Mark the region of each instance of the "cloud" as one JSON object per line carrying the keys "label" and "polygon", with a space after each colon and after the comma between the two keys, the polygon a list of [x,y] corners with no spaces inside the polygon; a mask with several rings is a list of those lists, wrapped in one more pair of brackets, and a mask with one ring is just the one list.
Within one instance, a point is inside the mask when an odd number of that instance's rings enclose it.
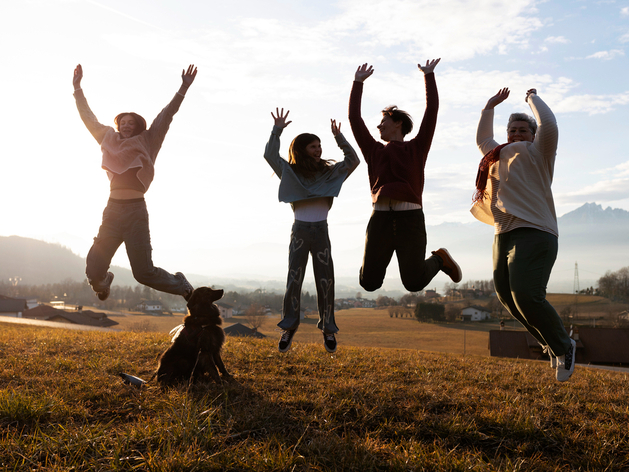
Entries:
{"label": "cloud", "polygon": [[581,203],[585,201],[608,202],[626,199],[629,195],[629,178],[619,178],[615,179],[605,180],[600,181],[576,191],[556,194],[556,198],[561,204],[574,203]]}
{"label": "cloud", "polygon": [[629,91],[624,93],[611,95],[575,95],[562,98],[553,108],[556,113],[587,113],[591,115],[606,113],[613,111],[616,106],[621,106],[629,104]]}
{"label": "cloud", "polygon": [[619,38],[619,40],[621,43],[625,43],[629,42],[629,32],[627,33],[626,33]]}
{"label": "cloud", "polygon": [[[380,0],[342,0],[339,5],[343,12],[340,22],[364,48],[386,51],[395,47],[397,57],[415,57],[419,58],[448,57],[449,61],[465,60],[494,51],[505,53],[511,48],[527,48],[530,35],[542,27],[542,22],[534,16],[537,12],[534,0],[515,2],[507,0],[480,0],[473,2],[462,0],[443,1],[439,0],[391,0],[384,2]],[[505,34],[505,31],[517,31],[517,34]]]}
{"label": "cloud", "polygon": [[625,162],[617,165],[610,168],[602,169],[593,172],[593,174],[613,175],[617,177],[629,177],[629,161]]}
{"label": "cloud", "polygon": [[562,36],[550,36],[544,39],[544,41],[549,43],[556,44],[567,44],[571,41]]}
{"label": "cloud", "polygon": [[623,7],[620,12],[621,14],[621,16],[629,16],[629,7]]}
{"label": "cloud", "polygon": [[624,50],[614,49],[607,51],[600,51],[586,57],[586,59],[592,59],[611,60],[617,57],[625,55]]}

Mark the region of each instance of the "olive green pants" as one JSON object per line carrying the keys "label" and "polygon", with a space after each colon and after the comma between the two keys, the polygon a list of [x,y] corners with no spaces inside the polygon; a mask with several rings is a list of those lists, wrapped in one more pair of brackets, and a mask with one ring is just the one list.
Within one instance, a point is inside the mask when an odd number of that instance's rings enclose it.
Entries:
{"label": "olive green pants", "polygon": [[546,288],[558,252],[558,239],[553,234],[532,228],[518,228],[508,232],[495,235],[493,247],[493,276],[495,289],[500,301],[511,314],[515,318],[543,345],[548,345],[555,357],[564,355],[571,346],[570,339],[561,319],[555,310],[546,299]]}

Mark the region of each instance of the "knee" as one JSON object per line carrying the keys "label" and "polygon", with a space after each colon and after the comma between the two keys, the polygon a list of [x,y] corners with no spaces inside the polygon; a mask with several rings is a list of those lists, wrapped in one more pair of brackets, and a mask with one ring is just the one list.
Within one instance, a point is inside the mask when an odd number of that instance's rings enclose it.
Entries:
{"label": "knee", "polygon": [[537,294],[527,290],[517,290],[511,293],[515,304],[523,311],[537,310],[540,306],[544,304],[545,300],[545,296]]}
{"label": "knee", "polygon": [[426,285],[423,284],[415,281],[409,282],[402,281],[403,285],[407,291],[412,292],[419,292],[424,289]]}
{"label": "knee", "polygon": [[362,288],[369,292],[372,292],[378,289],[382,286],[383,281],[381,279],[380,281],[368,280],[362,277],[362,274],[359,279],[359,282]]}
{"label": "knee", "polygon": [[134,277],[137,282],[144,285],[151,280],[154,270],[149,268],[139,269],[132,268],[132,272]]}

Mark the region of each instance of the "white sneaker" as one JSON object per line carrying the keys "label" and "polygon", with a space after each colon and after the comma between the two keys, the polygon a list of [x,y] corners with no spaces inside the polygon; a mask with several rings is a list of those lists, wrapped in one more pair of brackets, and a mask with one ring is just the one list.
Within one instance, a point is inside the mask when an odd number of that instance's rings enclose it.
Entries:
{"label": "white sneaker", "polygon": [[556,374],[556,379],[561,382],[568,380],[572,374],[574,370],[575,365],[576,347],[576,342],[572,339],[570,339],[571,345],[566,354],[556,358],[557,363]]}

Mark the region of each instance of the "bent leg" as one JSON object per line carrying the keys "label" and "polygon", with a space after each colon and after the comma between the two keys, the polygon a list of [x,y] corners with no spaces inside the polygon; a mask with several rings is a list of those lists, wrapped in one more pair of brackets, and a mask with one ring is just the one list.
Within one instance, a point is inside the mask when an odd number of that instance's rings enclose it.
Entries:
{"label": "bent leg", "polygon": [[493,273],[494,287],[499,300],[512,316],[519,321],[538,342],[543,345],[547,344],[537,329],[529,324],[524,316],[519,310],[513,298],[510,282],[509,261],[509,255],[513,248],[511,244],[511,232],[495,235],[493,247]]}
{"label": "bent leg", "polygon": [[301,291],[310,248],[310,243],[308,231],[297,222],[295,222],[292,229],[289,250],[289,266],[286,289],[283,302],[282,319],[277,326],[284,330],[291,330],[295,329],[299,326],[301,309],[300,310]]}
{"label": "bent leg", "polygon": [[427,286],[441,269],[443,263],[439,257],[432,255],[425,260],[427,242],[424,215],[422,210],[412,210],[410,211],[394,212],[394,233],[396,244],[396,251],[401,279],[404,286],[410,292],[420,291]]}
{"label": "bent leg", "polygon": [[124,241],[134,277],[139,283],[150,287],[156,290],[177,295],[185,295],[188,287],[184,279],[153,265],[148,216],[145,202],[127,204],[126,223]]}
{"label": "bent leg", "polygon": [[524,317],[529,325],[533,326],[541,335],[556,357],[563,355],[570,349],[571,345],[570,339],[560,318],[556,311],[546,299],[546,288],[557,255],[558,245],[556,236],[540,230],[529,228],[520,228],[513,231],[511,236],[513,248],[509,255],[509,268],[511,289],[514,301],[519,311]]}
{"label": "bent leg", "polygon": [[94,239],[94,243],[90,249],[86,258],[86,274],[89,282],[93,289],[98,292],[101,287],[97,284],[105,279],[113,257],[115,253],[123,241],[120,225],[119,214],[116,210],[115,205],[108,204],[103,213],[103,219],[97,235]]}
{"label": "bent leg", "polygon": [[385,278],[386,272],[394,251],[393,233],[391,224],[391,220],[386,211],[374,211],[368,224],[366,232],[364,256],[362,266],[360,270],[359,279],[360,284],[366,291],[374,291],[381,287]]}

